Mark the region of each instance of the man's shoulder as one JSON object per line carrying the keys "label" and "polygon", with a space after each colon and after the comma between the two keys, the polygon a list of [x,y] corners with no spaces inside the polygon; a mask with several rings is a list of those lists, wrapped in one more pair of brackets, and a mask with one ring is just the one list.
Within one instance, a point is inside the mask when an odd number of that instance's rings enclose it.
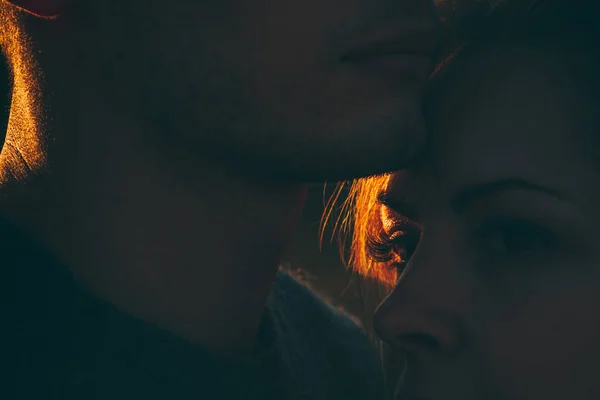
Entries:
{"label": "man's shoulder", "polygon": [[[374,349],[362,327],[347,313],[330,305],[303,283],[286,273],[280,271],[274,285],[269,305],[278,328],[280,346],[290,362],[311,373],[314,380],[327,379],[327,398],[377,398],[383,386],[381,371]],[[298,371],[300,376],[304,376],[304,371]]]}
{"label": "man's shoulder", "polygon": [[334,307],[312,290],[303,282],[282,271],[278,273],[271,295],[270,306],[282,328],[291,335],[302,335],[298,340],[307,341],[315,341],[311,347],[326,347],[327,351],[332,352],[341,351],[345,356],[347,348],[351,348],[351,355],[357,356],[362,353],[366,356],[373,357],[374,350],[358,320],[340,308]]}
{"label": "man's shoulder", "polygon": [[270,304],[278,311],[285,314],[286,318],[292,318],[294,323],[302,324],[307,323],[313,325],[319,322],[324,323],[319,327],[322,333],[340,330],[345,331],[349,331],[362,339],[366,339],[363,329],[360,326],[358,320],[340,308],[337,308],[333,306],[314,291],[305,283],[283,271],[279,271],[271,293]]}

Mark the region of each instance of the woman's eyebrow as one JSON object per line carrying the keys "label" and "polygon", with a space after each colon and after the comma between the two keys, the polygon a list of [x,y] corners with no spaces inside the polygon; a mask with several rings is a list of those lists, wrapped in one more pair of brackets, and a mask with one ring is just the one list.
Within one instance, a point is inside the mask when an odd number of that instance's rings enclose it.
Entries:
{"label": "woman's eyebrow", "polygon": [[414,207],[406,201],[399,198],[395,196],[391,196],[388,192],[383,191],[378,194],[377,199],[378,203],[387,207],[391,209],[397,213],[410,220],[417,220],[417,213]]}
{"label": "woman's eyebrow", "polygon": [[474,200],[501,192],[512,190],[525,190],[541,192],[552,196],[562,200],[569,200],[568,196],[556,189],[550,188],[546,186],[528,181],[520,178],[505,178],[487,182],[474,184],[463,187],[455,194],[450,203],[455,212],[460,213],[464,211]]}

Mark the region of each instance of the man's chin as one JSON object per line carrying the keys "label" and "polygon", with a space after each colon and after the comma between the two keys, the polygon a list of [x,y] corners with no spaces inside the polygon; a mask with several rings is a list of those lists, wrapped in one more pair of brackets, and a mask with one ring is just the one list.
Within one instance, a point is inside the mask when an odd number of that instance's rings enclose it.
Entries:
{"label": "man's chin", "polygon": [[[379,123],[368,125],[357,121],[356,125],[359,129],[348,129],[350,119],[337,126],[331,126],[326,129],[313,129],[305,127],[292,133],[281,131],[264,134],[256,133],[245,137],[243,141],[235,140],[235,136],[225,143],[204,143],[203,148],[211,148],[210,153],[203,153],[214,161],[227,168],[232,168],[255,178],[292,182],[317,182],[346,180],[392,172],[406,167],[422,154],[426,140],[426,131],[421,115],[416,113],[404,114],[397,113],[392,116],[380,119]],[[347,125],[342,130],[340,125]]]}
{"label": "man's chin", "polygon": [[331,140],[323,140],[320,146],[308,147],[304,149],[304,156],[299,152],[293,157],[283,160],[296,178],[311,181],[335,181],[352,179],[392,172],[404,168],[412,163],[421,156],[424,150],[427,136],[425,126],[421,116],[416,117],[411,114],[411,118],[405,118],[393,123],[394,121],[361,131],[354,130],[331,135]]}

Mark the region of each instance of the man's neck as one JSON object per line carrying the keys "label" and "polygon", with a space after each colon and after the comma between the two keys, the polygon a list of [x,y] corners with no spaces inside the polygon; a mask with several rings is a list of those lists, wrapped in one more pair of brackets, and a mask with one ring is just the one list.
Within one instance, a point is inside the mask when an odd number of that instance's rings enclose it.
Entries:
{"label": "man's neck", "polygon": [[[41,203],[39,219],[30,212],[29,220],[45,221],[41,227],[25,222],[26,228],[36,233],[90,291],[112,303],[125,312],[169,330],[190,341],[221,352],[234,353],[242,352],[252,347],[271,285],[277,271],[282,251],[291,238],[300,217],[305,195],[305,186],[259,182],[209,163],[197,167],[195,182],[175,176],[172,171],[135,146],[124,140],[118,143],[111,141],[98,141],[94,152],[86,153],[80,148],[68,172],[58,170],[63,186],[58,192],[58,201]],[[125,137],[114,133],[113,138]]]}

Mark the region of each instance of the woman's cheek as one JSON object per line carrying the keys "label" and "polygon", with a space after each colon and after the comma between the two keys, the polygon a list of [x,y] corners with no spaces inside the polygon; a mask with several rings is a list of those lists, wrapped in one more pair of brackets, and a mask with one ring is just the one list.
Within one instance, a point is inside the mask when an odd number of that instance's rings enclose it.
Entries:
{"label": "woman's cheek", "polygon": [[[515,290],[508,301],[491,293],[482,301],[474,312],[471,327],[475,346],[487,378],[510,394],[512,398],[525,399],[557,399],[574,398],[583,399],[600,398],[600,382],[597,378],[600,361],[600,313],[597,306],[600,302],[600,280],[574,276],[554,283],[546,277],[539,277],[538,282],[527,286],[529,290],[523,291]],[[516,288],[522,288],[522,284],[516,283]]]}

